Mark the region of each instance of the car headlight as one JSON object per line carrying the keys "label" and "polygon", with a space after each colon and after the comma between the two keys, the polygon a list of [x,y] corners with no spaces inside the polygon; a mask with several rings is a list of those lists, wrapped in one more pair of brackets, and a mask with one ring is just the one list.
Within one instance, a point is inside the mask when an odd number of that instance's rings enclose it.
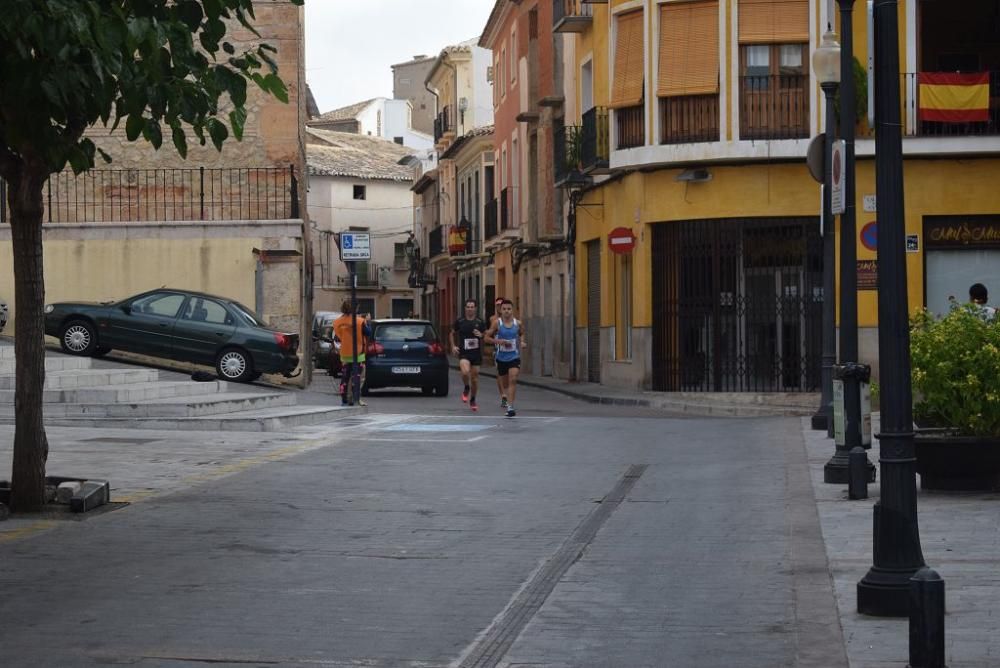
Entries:
{"label": "car headlight", "polygon": [[49,314],[53,312],[55,307],[53,306],[55,305],[47,304],[44,308],[44,312],[45,314]]}

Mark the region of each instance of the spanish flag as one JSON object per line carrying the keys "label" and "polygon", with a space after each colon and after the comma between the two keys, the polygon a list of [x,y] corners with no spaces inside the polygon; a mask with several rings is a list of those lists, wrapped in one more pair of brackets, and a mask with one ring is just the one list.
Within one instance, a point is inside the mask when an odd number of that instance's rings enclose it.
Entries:
{"label": "spanish flag", "polygon": [[990,91],[989,73],[962,74],[958,73],[925,73],[918,73],[919,97],[919,120],[950,123],[985,122],[989,120]]}

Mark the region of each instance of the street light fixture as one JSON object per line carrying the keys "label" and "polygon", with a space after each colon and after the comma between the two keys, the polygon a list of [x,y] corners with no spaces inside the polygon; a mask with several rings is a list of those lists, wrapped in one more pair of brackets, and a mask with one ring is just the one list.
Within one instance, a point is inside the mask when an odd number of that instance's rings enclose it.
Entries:
{"label": "street light fixture", "polygon": [[[843,439],[837,443],[835,453],[824,467],[824,483],[847,484],[849,480],[849,452],[856,447],[862,447],[861,383],[870,381],[870,367],[858,363],[857,257],[856,238],[856,176],[855,161],[856,87],[853,72],[854,65],[852,12],[854,0],[838,0],[841,22],[840,68],[842,73],[849,73],[842,82],[840,88],[840,133],[844,146],[844,210],[840,217],[840,297],[839,364],[834,369],[833,376],[843,384]],[[865,458],[866,479],[873,482],[875,473],[874,466]]]}
{"label": "street light fixture", "polygon": [[878,255],[879,281],[878,304],[879,321],[878,336],[881,373],[880,500],[874,507],[873,528],[873,566],[857,585],[858,613],[880,616],[902,617],[909,615],[909,578],[925,565],[920,545],[916,497],[915,449],[912,416],[912,398],[905,243],[902,146],[900,102],[898,0],[874,0],[876,169],[879,232]]}
{"label": "street light fixture", "polygon": [[834,96],[840,80],[840,50],[834,33],[829,28],[822,37],[820,46],[815,50],[812,57],[814,70],[825,97],[824,177],[823,200],[823,284],[821,398],[820,407],[813,419],[813,429],[827,429],[828,436],[833,436],[832,379],[833,367],[836,361],[835,321],[836,317],[834,264],[835,260],[835,239],[831,200],[831,178],[829,166],[831,162],[832,140],[835,130]]}

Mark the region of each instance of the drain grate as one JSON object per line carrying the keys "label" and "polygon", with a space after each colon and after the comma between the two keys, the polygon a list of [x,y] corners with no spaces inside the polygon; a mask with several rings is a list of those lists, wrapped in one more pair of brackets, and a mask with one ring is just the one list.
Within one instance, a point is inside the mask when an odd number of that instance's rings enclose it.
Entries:
{"label": "drain grate", "polygon": [[648,465],[632,465],[618,482],[556,552],[524,587],[508,607],[467,654],[460,664],[460,668],[493,668],[499,664],[522,631],[542,606],[557,584],[596,536],[600,529],[615,511],[645,471]]}

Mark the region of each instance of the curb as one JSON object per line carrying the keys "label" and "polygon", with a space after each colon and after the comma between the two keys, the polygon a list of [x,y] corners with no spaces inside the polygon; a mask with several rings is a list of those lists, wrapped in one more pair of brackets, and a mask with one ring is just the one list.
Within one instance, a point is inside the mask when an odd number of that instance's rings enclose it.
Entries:
{"label": "curb", "polygon": [[[521,376],[518,379],[518,384],[552,392],[594,404],[629,406],[646,407],[656,407],[649,399],[628,398],[603,396],[597,396],[562,387],[558,387]],[[492,378],[497,378],[496,371],[487,371],[487,367],[480,367],[480,376],[486,376]],[[449,364],[454,371],[459,369],[458,365]]]}

